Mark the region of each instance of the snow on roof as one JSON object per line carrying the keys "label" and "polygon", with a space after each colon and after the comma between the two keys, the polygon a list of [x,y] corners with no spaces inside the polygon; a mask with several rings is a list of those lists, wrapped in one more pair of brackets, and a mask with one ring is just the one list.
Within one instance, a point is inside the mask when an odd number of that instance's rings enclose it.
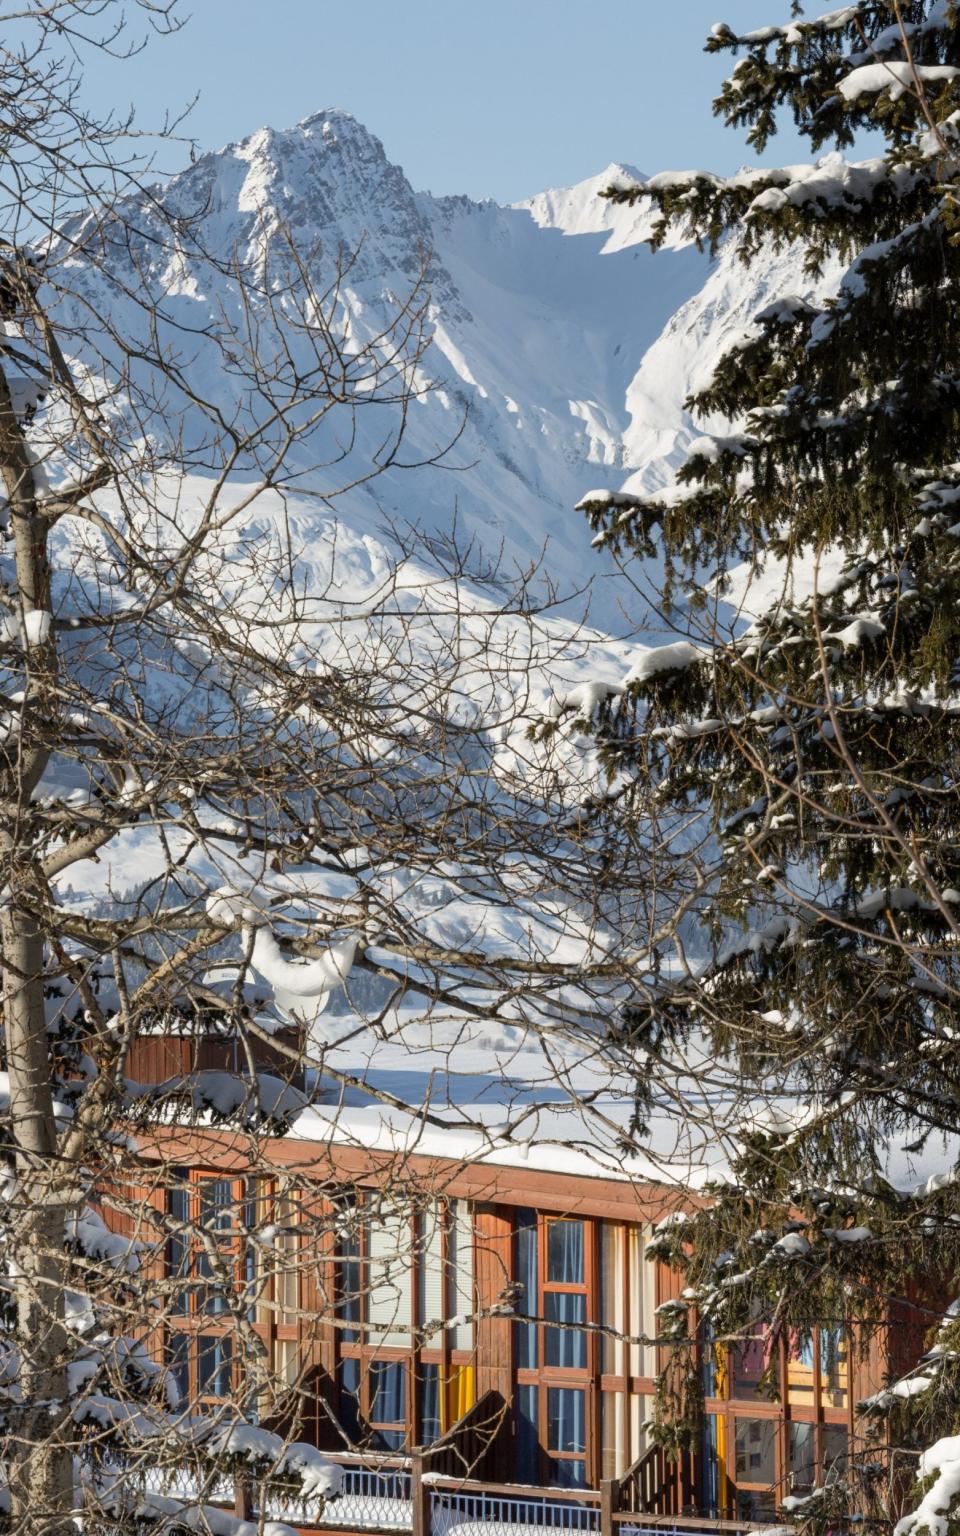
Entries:
{"label": "snow on roof", "polygon": [[632,1081],[603,1053],[601,1038],[575,1052],[558,1037],[547,1051],[522,1029],[480,1023],[447,1010],[395,1009],[377,1030],[352,1015],[327,1015],[312,1025],[310,1048],[321,1092],[287,1132],[289,1138],[357,1146],[394,1155],[412,1153],[464,1162],[565,1173],[580,1177],[680,1184],[695,1188],[726,1175],[729,1158],[717,1131],[714,1107],[691,1102],[692,1121],[684,1126],[666,1112],[651,1116],[648,1136],[630,1143],[629,1128],[634,1106]]}
{"label": "snow on roof", "polygon": [[[634,1086],[622,1060],[619,1067],[601,1048],[573,1050],[558,1037],[550,1041],[550,1051],[521,1028],[497,1026],[439,1009],[406,1007],[392,1011],[376,1029],[351,1013],[323,1015],[311,1028],[310,1053],[317,1066],[317,1090],[312,1103],[286,1131],[287,1140],[351,1146],[395,1156],[416,1155],[464,1163],[698,1190],[727,1181],[742,1129],[766,1122],[772,1130],[798,1129],[817,1109],[786,1090],[751,1108],[740,1100],[724,1066],[693,1041],[678,1070],[671,1102],[655,1105],[642,1135],[631,1131]],[[960,1139],[931,1138],[920,1155],[893,1141],[888,1145],[882,1173],[896,1187],[912,1192],[960,1161]]]}

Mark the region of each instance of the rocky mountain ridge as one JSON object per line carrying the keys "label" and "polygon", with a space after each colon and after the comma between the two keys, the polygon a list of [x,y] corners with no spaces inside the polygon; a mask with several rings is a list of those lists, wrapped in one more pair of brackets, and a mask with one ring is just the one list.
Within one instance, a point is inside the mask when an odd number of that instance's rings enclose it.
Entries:
{"label": "rocky mountain ridge", "polygon": [[[242,326],[236,289],[225,274],[233,260],[262,275],[264,300],[255,318],[261,340],[270,333],[269,297],[290,282],[290,247],[296,248],[317,294],[328,290],[339,262],[347,264],[335,302],[357,343],[378,337],[398,300],[426,273],[429,343],[418,370],[418,386],[430,386],[410,413],[404,459],[428,461],[457,439],[440,468],[395,469],[336,502],[336,514],[358,534],[378,536],[389,522],[445,533],[455,521],[460,537],[525,566],[546,551],[546,567],[563,588],[580,587],[588,574],[610,575],[574,505],[594,485],[635,488],[663,484],[696,431],[682,409],[693,379],[772,294],[805,286],[787,257],[764,256],[746,271],[728,251],[713,262],[688,241],[674,239],[655,255],[642,243],[650,230],[650,214],[605,203],[597,194],[614,176],[639,173],[617,164],[575,187],[548,191],[512,206],[416,192],[377,139],[346,111],[318,112],[289,130],[260,129],[245,140],[206,155],[156,192],[162,207],[189,220],[210,262],[151,240],[149,208],[142,212],[133,242],[118,246],[111,259],[136,269],[160,298],[165,324],[199,339],[193,368],[198,390],[229,404],[244,386],[201,341],[225,314]],[[299,450],[297,488],[322,499],[342,484],[346,471],[311,443]],[[360,466],[377,452],[384,425],[373,411],[360,422],[351,460]],[[135,332],[142,320],[131,314],[124,323]],[[86,273],[77,286],[98,281]]]}

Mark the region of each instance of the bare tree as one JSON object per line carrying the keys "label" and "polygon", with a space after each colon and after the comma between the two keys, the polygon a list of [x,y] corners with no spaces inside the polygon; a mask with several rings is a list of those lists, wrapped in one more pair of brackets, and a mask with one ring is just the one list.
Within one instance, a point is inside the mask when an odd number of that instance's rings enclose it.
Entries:
{"label": "bare tree", "polygon": [[[367,1220],[329,1172],[280,1188],[267,1146],[304,1108],[318,1073],[347,1091],[360,1083],[327,1062],[310,1027],[323,1001],[343,989],[386,1040],[400,1006],[450,1021],[443,1048],[452,1053],[463,1030],[495,1023],[539,1035],[549,1062],[572,1040],[604,1066],[611,1048],[603,1027],[623,982],[654,955],[614,937],[652,888],[638,833],[597,815],[614,802],[568,691],[548,732],[528,728],[552,671],[567,679],[595,638],[548,622],[537,571],[476,580],[477,552],[412,547],[342,583],[360,557],[345,528],[305,524],[297,491],[322,467],[325,505],[404,463],[405,427],[426,384],[427,286],[416,281],[380,334],[356,336],[342,300],[358,253],[319,264],[278,231],[271,254],[204,250],[198,214],[156,188],[134,124],[93,119],[80,98],[84,50],[127,47],[113,0],[57,0],[5,16],[12,42],[0,56],[4,146],[0,288],[0,464],[6,495],[0,626],[0,871],[6,1100],[3,1104],[5,1319],[0,1411],[9,1514],[18,1532],[65,1533],[81,1511],[101,1529],[196,1523],[231,1457],[322,1498],[336,1483],[322,1456],[298,1440],[297,1364],[278,1383],[249,1319],[277,1301],[287,1207],[296,1206],[299,1252]],[[207,1310],[231,1316],[246,1370],[217,1413],[198,1417],[173,1391],[156,1340],[191,1288]],[[183,1127],[226,1127],[245,1173],[210,1210],[181,1173]],[[200,328],[185,320],[171,293],[190,266],[219,272],[231,301]],[[192,1458],[206,1468],[192,1496],[145,1498],[136,1467],[176,1468]],[[192,1040],[178,1070],[156,1073],[151,1040]],[[158,31],[177,25],[173,7],[141,0],[137,16]],[[530,1105],[509,1108],[498,1137],[518,1132]],[[279,1431],[254,1430],[245,1417],[251,1401]],[[214,1036],[224,1044],[205,1067],[200,1046]],[[192,1254],[183,1275],[170,1255]],[[409,1108],[383,1092],[384,1110]]]}

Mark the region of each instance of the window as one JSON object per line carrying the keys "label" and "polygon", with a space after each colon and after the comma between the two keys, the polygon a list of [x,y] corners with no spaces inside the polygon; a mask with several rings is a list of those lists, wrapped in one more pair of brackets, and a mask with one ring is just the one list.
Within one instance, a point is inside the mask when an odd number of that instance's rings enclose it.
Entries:
{"label": "window", "polygon": [[[193,1404],[217,1403],[236,1394],[242,1385],[235,1329],[238,1311],[257,1332],[272,1360],[277,1382],[293,1386],[299,1377],[299,1274],[296,1191],[278,1189],[275,1183],[197,1170],[177,1170],[166,1197],[165,1275],[169,1285],[166,1325],[166,1360],[182,1399]],[[250,1232],[262,1232],[268,1225],[274,1227],[273,1246],[250,1240]],[[273,1403],[265,1399],[260,1411],[271,1411]],[[256,1414],[258,1406],[248,1404],[245,1411]]]}
{"label": "window", "polygon": [[774,1484],[776,1476],[775,1453],[776,1431],[776,1421],[769,1419],[754,1419],[736,1418],[736,1479],[738,1487],[748,1485],[768,1488]]}
{"label": "window", "polygon": [[420,1208],[384,1204],[371,1195],[345,1213],[335,1259],[340,1374],[341,1423],[353,1442],[382,1450],[403,1450],[408,1443],[431,1444],[473,1404],[473,1369],[467,1357],[473,1346],[474,1272],[472,1217],[465,1201],[442,1200]]}
{"label": "window", "polygon": [[549,1387],[547,1391],[547,1447],[552,1463],[552,1481],[556,1486],[581,1487],[586,1484],[586,1434],[585,1391],[581,1389],[559,1388]]}
{"label": "window", "polygon": [[789,1426],[789,1493],[804,1496],[810,1493],[817,1483],[816,1465],[815,1425],[811,1423],[792,1422]]}
{"label": "window", "polygon": [[166,1354],[169,1368],[182,1398],[201,1407],[231,1397],[240,1385],[233,1336],[235,1311],[245,1294],[248,1244],[243,1233],[248,1221],[249,1190],[246,1180],[179,1170],[167,1197],[168,1231],[165,1256],[166,1278],[175,1283],[170,1287]]}
{"label": "window", "polygon": [[822,1439],[822,1479],[825,1486],[843,1479],[846,1474],[848,1451],[848,1433],[845,1426],[832,1424],[824,1424],[821,1431]]}
{"label": "window", "polygon": [[790,1341],[788,1355],[788,1400],[792,1405],[812,1407],[815,1401],[815,1378],[819,1372],[821,1401],[827,1408],[843,1408],[847,1407],[848,1365],[846,1331],[840,1326],[830,1327],[814,1327],[807,1336],[795,1335]]}
{"label": "window", "polygon": [[[588,1467],[588,1392],[592,1392],[601,1349],[592,1343],[584,1324],[597,1321],[596,1277],[598,1265],[592,1249],[597,1239],[597,1223],[562,1217],[538,1216],[532,1211],[519,1211],[515,1231],[515,1275],[522,1288],[521,1308],[538,1322],[516,1324],[518,1383],[515,1403],[517,1415],[517,1475],[523,1480],[570,1488],[586,1486]],[[611,1281],[610,1306],[616,1310],[615,1287]]]}
{"label": "window", "polygon": [[528,1314],[558,1326],[538,1328],[533,1324],[517,1324],[518,1364],[527,1369],[542,1368],[581,1371],[588,1369],[587,1334],[575,1325],[589,1321],[585,1222],[547,1217],[538,1224],[532,1212],[520,1212],[517,1230],[517,1276],[522,1286],[522,1307]]}

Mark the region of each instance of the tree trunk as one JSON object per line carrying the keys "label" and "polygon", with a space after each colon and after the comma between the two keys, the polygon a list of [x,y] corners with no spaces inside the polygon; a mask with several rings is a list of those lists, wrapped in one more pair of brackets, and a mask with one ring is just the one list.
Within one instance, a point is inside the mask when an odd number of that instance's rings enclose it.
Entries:
{"label": "tree trunk", "polygon": [[19,1381],[22,1405],[13,1422],[7,1458],[14,1529],[23,1536],[68,1536],[73,1498],[72,1456],[64,1425],[68,1414],[66,1361],[68,1340],[65,1324],[65,1206],[63,1202],[63,1182],[56,1158],[56,1134],[43,996],[43,937],[31,916],[13,905],[3,911],[0,926],[3,954],[3,1018],[10,1088],[11,1143],[18,1181],[9,1242],[16,1302],[15,1338],[20,1358]]}
{"label": "tree trunk", "polygon": [[[35,898],[30,801],[50,758],[49,744],[34,723],[53,697],[57,654],[52,638],[30,648],[20,738],[6,759],[0,843],[8,892],[0,916],[3,985],[2,1021],[10,1090],[10,1141],[17,1186],[9,1217],[8,1248],[16,1307],[15,1343],[19,1356],[20,1409],[12,1419],[6,1457],[14,1528],[20,1536],[73,1536],[73,1463],[68,1430],[65,1223],[71,1182],[59,1165],[44,998],[44,934],[33,915],[18,899],[19,892]],[[50,580],[45,523],[38,510],[35,475],[4,372],[0,367],[0,468],[10,507],[15,544],[17,595],[21,613],[50,606]]]}

